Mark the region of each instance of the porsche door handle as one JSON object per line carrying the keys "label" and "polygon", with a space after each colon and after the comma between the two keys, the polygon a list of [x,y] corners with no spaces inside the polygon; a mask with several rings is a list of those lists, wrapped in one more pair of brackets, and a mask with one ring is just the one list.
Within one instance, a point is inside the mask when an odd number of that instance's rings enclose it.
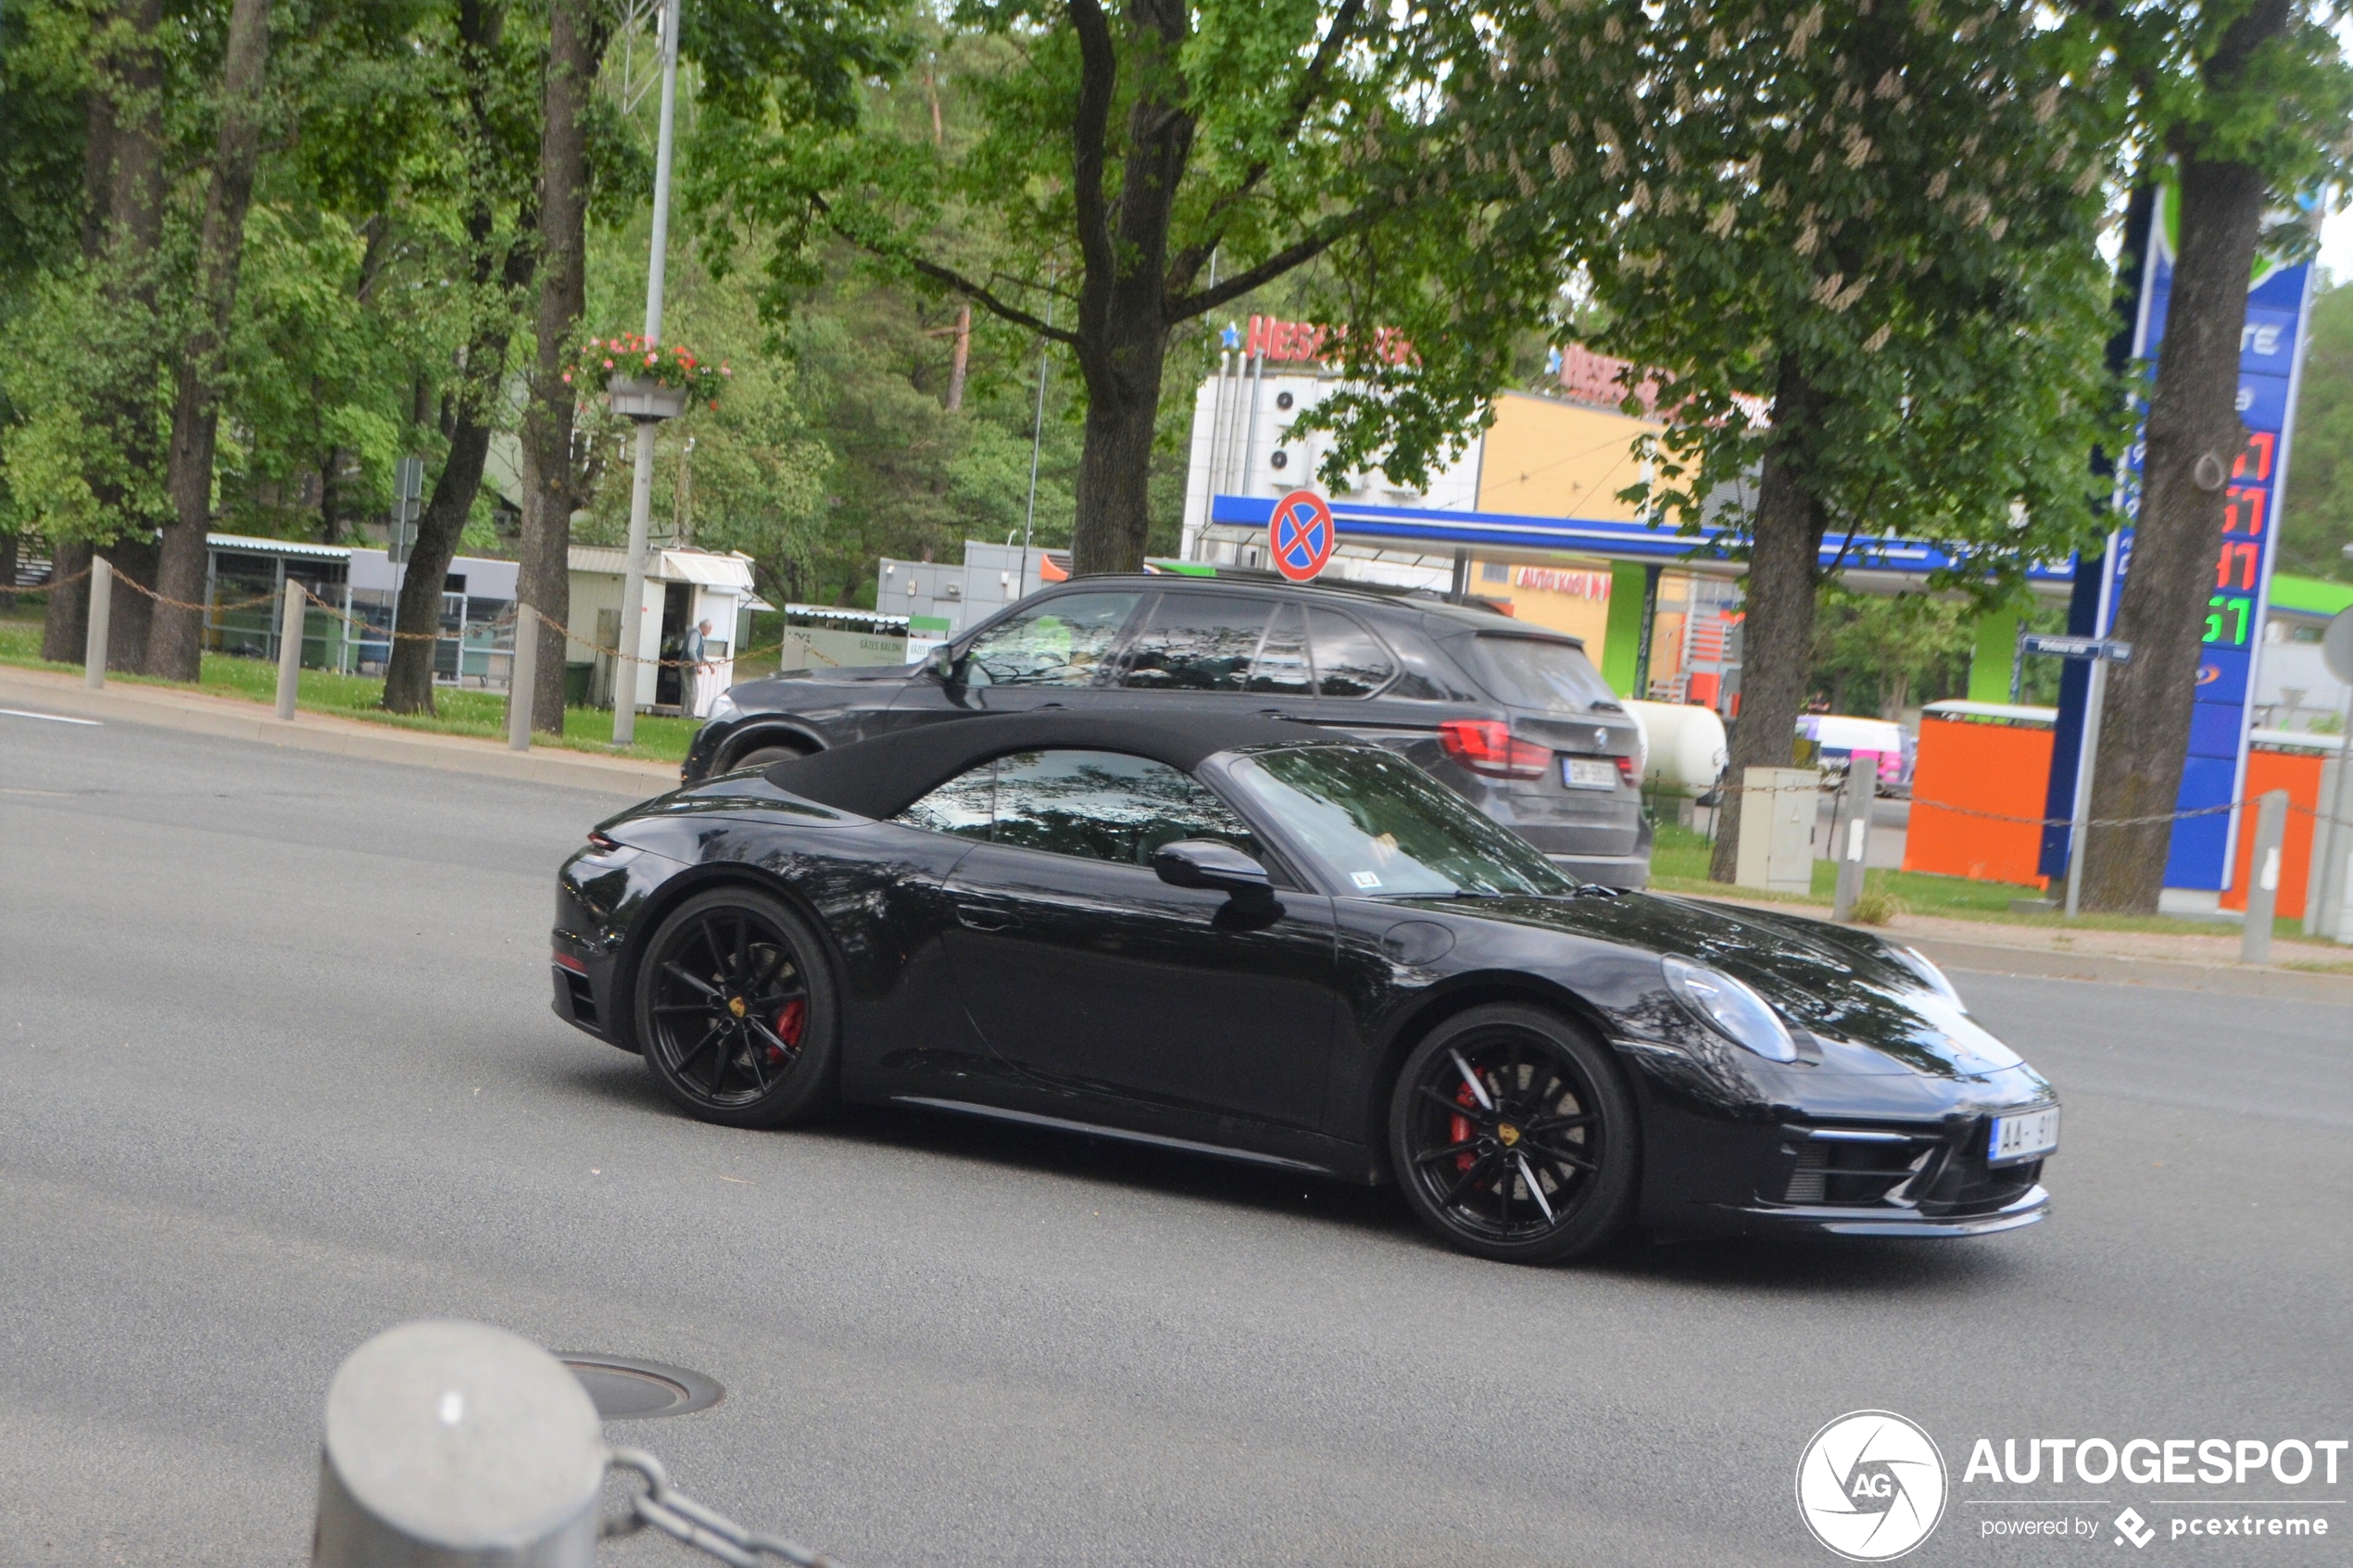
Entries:
{"label": "porsche door handle", "polygon": [[969,929],[984,932],[1001,931],[1017,927],[1020,923],[1015,917],[1001,910],[979,906],[959,905],[956,912],[960,923]]}

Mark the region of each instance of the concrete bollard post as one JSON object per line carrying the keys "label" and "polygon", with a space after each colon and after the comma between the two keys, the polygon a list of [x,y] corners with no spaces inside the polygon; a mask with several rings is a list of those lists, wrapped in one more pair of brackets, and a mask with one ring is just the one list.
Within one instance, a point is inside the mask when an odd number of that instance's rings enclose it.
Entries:
{"label": "concrete bollard post", "polygon": [[1877,754],[1856,753],[1838,796],[1839,806],[1833,816],[1833,848],[1836,860],[1833,920],[1843,922],[1850,919],[1854,904],[1864,890],[1877,766]]}
{"label": "concrete bollard post", "polygon": [[2269,963],[2271,944],[2289,799],[2285,790],[2272,790],[2260,797],[2250,864],[2250,877],[2242,942],[2242,961],[2256,964]]}
{"label": "concrete bollard post", "polygon": [[504,1568],[592,1568],[598,1533],[598,1502],[609,1458],[593,1402],[573,1374],[545,1349],[503,1330],[462,1322],[429,1321],[396,1326],[359,1348],[338,1370],[328,1390],[312,1568],[448,1568],[496,1563]]}
{"label": "concrete bollard post", "polygon": [[517,601],[514,649],[510,664],[510,682],[507,718],[508,746],[514,751],[529,750],[539,628],[537,618],[529,606]]}
{"label": "concrete bollard post", "polygon": [[281,619],[276,703],[276,718],[291,722],[296,717],[307,597],[301,583],[290,578],[285,583]]}
{"label": "concrete bollard post", "polygon": [[109,560],[94,555],[89,578],[85,646],[85,685],[94,690],[103,688],[107,671],[113,570]]}

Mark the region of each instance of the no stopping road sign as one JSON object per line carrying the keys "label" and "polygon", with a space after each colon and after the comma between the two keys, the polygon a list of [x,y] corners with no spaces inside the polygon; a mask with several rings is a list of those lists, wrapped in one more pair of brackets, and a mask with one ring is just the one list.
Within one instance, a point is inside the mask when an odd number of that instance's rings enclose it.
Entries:
{"label": "no stopping road sign", "polygon": [[1314,579],[1329,563],[1336,543],[1336,530],[1328,505],[1318,494],[1303,489],[1289,493],[1276,504],[1269,525],[1270,552],[1277,570],[1288,580],[1303,583]]}

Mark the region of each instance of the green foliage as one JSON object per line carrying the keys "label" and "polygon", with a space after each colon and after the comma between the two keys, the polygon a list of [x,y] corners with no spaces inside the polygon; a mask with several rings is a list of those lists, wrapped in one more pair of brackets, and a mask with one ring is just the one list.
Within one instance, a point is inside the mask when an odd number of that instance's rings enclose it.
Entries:
{"label": "green foliage", "polygon": [[134,295],[108,289],[107,269],[75,265],[40,277],[30,293],[30,306],[12,329],[17,345],[1,374],[14,420],[0,429],[0,472],[5,472],[9,509],[0,521],[12,532],[37,533],[53,539],[107,540],[169,515],[160,458],[167,444],[172,395],[168,368],[155,352],[159,324]]}
{"label": "green foliage", "polygon": [[1940,541],[1960,558],[1942,583],[1999,598],[2012,591],[2031,556],[2062,555],[2095,532],[2084,453],[2120,433],[2120,402],[2100,370],[2111,285],[2094,245],[2116,127],[2098,51],[2084,30],[2022,0],[1967,8],[1936,0],[1876,7],[1617,1],[1550,23],[1544,7],[1505,19],[1512,41],[1473,82],[1490,158],[1548,173],[1502,232],[1579,259],[1607,349],[1664,373],[1668,422],[1648,483],[1629,493],[1689,529],[1773,453],[1831,526]]}
{"label": "green foliage", "polygon": [[1814,630],[1813,684],[1834,713],[1875,713],[1893,720],[1906,708],[1965,691],[1974,629],[1970,605],[1965,600],[1914,594],[1885,596],[1856,593],[1833,583],[1819,589]]}
{"label": "green foliage", "polygon": [[2353,561],[2342,552],[2353,540],[2353,286],[2339,284],[2314,296],[2276,562],[2278,571],[2353,583]]}
{"label": "green foliage", "polygon": [[[847,238],[897,282],[961,292],[1017,326],[1038,331],[1051,313],[1055,338],[1076,351],[1068,378],[1083,398],[1127,377],[1158,382],[1158,360],[1111,354],[1115,332],[1164,347],[1189,337],[1185,322],[1247,307],[1252,293],[1306,266],[1301,311],[1345,328],[1351,388],[1316,416],[1342,431],[1331,465],[1362,467],[1362,452],[1380,448],[1392,472],[1417,474],[1459,446],[1509,364],[1513,333],[1534,325],[1552,286],[1552,257],[1494,245],[1476,194],[1501,176],[1466,169],[1458,118],[1442,107],[1451,50],[1478,44],[1425,13],[1359,5],[1212,3],[1169,13],[1164,34],[1136,10],[1102,17],[1103,50],[1117,76],[1099,119],[1082,119],[1086,53],[1077,21],[1095,8],[968,0],[940,31],[925,33],[925,68],[889,79],[870,92],[854,132],[814,135],[744,79],[717,82],[703,132],[705,221],[739,238],[765,229],[775,312],[824,274],[824,234]],[[1161,255],[1146,257],[1109,231],[1139,200],[1142,179],[1172,191]],[[1418,354],[1382,358],[1383,332],[1403,332]],[[1144,317],[1105,302],[1132,284]],[[1101,176],[1073,149],[1100,136]]]}

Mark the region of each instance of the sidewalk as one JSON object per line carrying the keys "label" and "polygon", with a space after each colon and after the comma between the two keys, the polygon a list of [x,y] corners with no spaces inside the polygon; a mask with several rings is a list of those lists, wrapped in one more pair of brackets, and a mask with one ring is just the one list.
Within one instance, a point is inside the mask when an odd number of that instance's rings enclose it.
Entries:
{"label": "sidewalk", "polygon": [[670,765],[546,747],[519,754],[497,741],[443,734],[303,711],[291,722],[276,720],[273,709],[249,701],[166,687],[111,682],[98,692],[87,689],[80,676],[0,665],[0,706],[91,719],[137,723],[414,766],[435,768],[592,790],[638,800],[677,787],[678,772]]}
{"label": "sidewalk", "polygon": [[[2236,926],[2218,926],[2215,935],[2053,927],[1906,913],[1873,931],[1918,949],[1943,967],[1982,972],[2142,985],[2222,994],[2333,1003],[2348,1008],[2347,1035],[2353,1038],[2353,947],[2274,941],[2271,964],[2257,966],[2238,962],[2241,935]],[[1829,911],[1821,907],[1688,894],[1678,895],[1827,921]],[[2342,973],[2287,967],[2289,961],[2344,968]]]}

